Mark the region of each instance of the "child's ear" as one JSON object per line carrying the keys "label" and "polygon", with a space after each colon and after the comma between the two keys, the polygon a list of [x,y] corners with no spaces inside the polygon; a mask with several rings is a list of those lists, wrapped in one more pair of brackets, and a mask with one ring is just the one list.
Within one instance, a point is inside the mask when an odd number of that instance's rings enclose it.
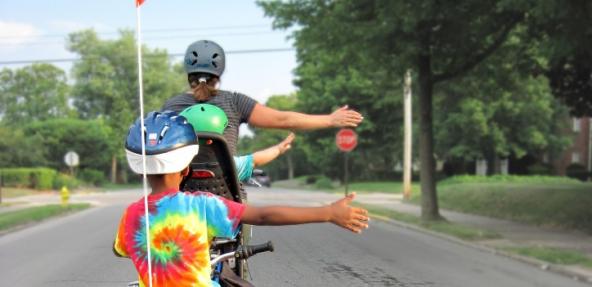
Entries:
{"label": "child's ear", "polygon": [[184,178],[185,177],[189,174],[189,166],[185,167],[181,172],[181,174]]}

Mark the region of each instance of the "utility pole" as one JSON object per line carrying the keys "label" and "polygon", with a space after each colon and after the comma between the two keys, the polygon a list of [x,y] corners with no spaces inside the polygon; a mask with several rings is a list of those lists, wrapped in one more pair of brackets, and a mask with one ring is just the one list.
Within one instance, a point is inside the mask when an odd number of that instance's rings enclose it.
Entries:
{"label": "utility pole", "polygon": [[407,70],[404,81],[404,150],[403,173],[403,193],[404,199],[409,199],[411,191],[412,157],[412,126],[411,89],[411,70]]}

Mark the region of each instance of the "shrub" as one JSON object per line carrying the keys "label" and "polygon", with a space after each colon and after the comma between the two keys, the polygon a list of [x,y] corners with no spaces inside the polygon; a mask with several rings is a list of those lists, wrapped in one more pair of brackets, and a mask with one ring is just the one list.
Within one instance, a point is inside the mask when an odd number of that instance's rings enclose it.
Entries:
{"label": "shrub", "polygon": [[9,168],[5,169],[1,169],[2,177],[2,186],[17,187],[23,188],[25,187],[37,189],[51,189],[53,185],[54,180],[57,173],[55,170],[48,168]]}
{"label": "shrub", "polygon": [[310,175],[312,176],[307,176],[305,182],[307,185],[314,184],[317,182],[318,178],[318,176]]}
{"label": "shrub", "polygon": [[551,166],[545,164],[537,163],[536,164],[530,165],[528,168],[528,173],[532,175],[550,175],[552,170]]}
{"label": "shrub", "polygon": [[590,175],[584,166],[579,164],[570,164],[566,169],[566,175],[569,177],[578,179],[582,181],[586,181]]}
{"label": "shrub", "polygon": [[30,182],[30,173],[28,168],[12,168],[8,169],[1,169],[2,177],[2,185],[10,187],[17,187],[21,188],[26,187],[30,187],[31,183]]}
{"label": "shrub", "polygon": [[107,182],[104,173],[98,170],[92,169],[87,169],[89,168],[81,170],[78,174],[78,177],[83,181],[87,183],[91,184],[95,186],[101,186]]}
{"label": "shrub", "polygon": [[74,177],[67,174],[66,174],[61,173],[56,176],[53,184],[53,188],[57,190],[58,190],[65,186],[70,189],[72,189],[76,188],[80,186],[80,181],[78,180]]}
{"label": "shrub", "polygon": [[332,189],[333,187],[332,181],[328,178],[323,176],[317,179],[314,185],[315,185],[315,188],[320,189]]}

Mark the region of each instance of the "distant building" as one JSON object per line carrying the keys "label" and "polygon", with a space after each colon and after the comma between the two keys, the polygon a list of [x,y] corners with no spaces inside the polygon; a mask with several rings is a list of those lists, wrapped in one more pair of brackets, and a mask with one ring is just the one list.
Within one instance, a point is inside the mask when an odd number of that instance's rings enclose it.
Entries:
{"label": "distant building", "polygon": [[[588,171],[592,171],[592,119],[588,117],[584,118],[572,118],[570,129],[566,130],[566,135],[571,137],[572,145],[560,154],[557,158],[550,163],[553,168],[555,173],[559,175],[565,175],[567,167],[572,164],[577,164],[585,167]],[[548,162],[549,160],[547,157],[542,160]]]}

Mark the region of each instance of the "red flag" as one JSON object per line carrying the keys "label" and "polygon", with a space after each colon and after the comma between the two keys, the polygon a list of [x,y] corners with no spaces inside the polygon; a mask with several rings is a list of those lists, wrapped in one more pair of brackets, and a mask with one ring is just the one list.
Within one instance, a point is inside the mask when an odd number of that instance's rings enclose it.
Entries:
{"label": "red flag", "polygon": [[145,0],[136,0],[136,6],[138,7],[143,4]]}

